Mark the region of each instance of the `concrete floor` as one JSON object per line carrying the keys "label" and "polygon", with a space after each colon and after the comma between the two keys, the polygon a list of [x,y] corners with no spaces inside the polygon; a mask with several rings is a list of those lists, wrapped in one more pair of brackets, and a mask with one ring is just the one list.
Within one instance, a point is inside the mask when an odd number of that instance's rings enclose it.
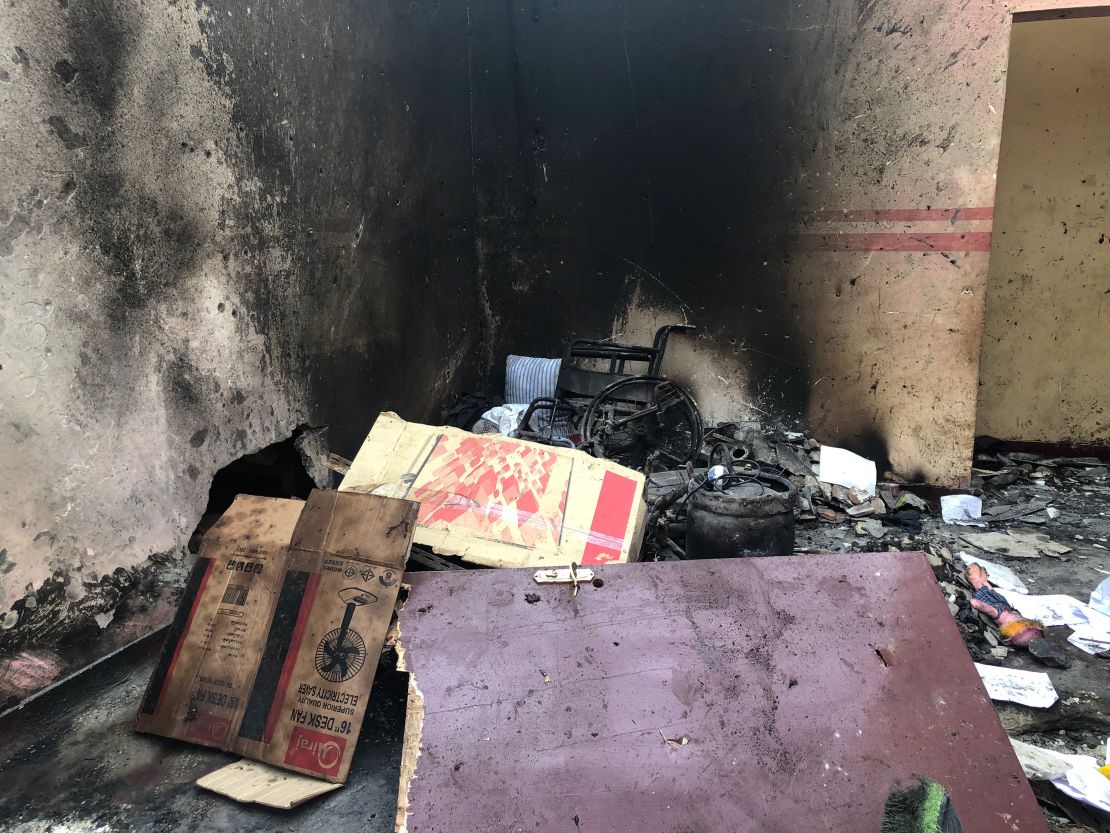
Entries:
{"label": "concrete floor", "polygon": [[156,636],[126,650],[63,685],[49,691],[0,721],[0,830],[21,832],[65,830],[69,833],[114,833],[118,831],[286,831],[357,830],[361,833],[386,833],[393,830],[408,675],[383,667],[379,671],[347,786],[291,811],[275,811],[255,805],[244,805],[195,787],[195,779],[232,761],[238,756],[133,732],[134,717],[162,640]]}

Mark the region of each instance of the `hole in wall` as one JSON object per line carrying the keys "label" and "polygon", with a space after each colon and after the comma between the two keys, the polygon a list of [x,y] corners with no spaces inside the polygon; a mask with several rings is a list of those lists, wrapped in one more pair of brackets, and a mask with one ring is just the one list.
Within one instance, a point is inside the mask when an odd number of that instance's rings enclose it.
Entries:
{"label": "hole in wall", "polygon": [[192,553],[197,553],[202,536],[230,506],[238,494],[250,494],[269,497],[306,499],[315,485],[304,464],[297,442],[303,432],[298,428],[290,437],[238,458],[219,470],[213,478],[207,507],[191,537],[189,546]]}

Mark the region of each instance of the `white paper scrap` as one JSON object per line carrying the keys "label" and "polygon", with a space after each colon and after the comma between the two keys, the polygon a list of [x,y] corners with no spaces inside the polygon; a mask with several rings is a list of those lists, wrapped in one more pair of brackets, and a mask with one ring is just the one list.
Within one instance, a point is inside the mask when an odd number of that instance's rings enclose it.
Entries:
{"label": "white paper scrap", "polygon": [[1089,625],[1081,625],[1074,628],[1072,633],[1068,638],[1068,642],[1074,645],[1089,654],[1094,655],[1110,652],[1110,634]]}
{"label": "white paper scrap", "polygon": [[940,500],[943,522],[964,525],[986,526],[979,521],[982,514],[982,500],[978,496],[963,494],[943,495]]}
{"label": "white paper scrap", "polygon": [[1092,759],[1092,764],[1088,766],[1077,766],[1072,769],[1063,777],[1051,780],[1053,784],[1062,792],[1074,798],[1110,814],[1110,780],[1098,770]]}
{"label": "white paper scrap", "polygon": [[1048,675],[1042,672],[1032,672],[974,663],[992,700],[1013,702],[1036,708],[1047,708],[1059,699]]}
{"label": "white paper scrap", "polygon": [[1090,601],[1090,606],[1104,615],[1110,616],[1110,578],[1102,581],[1091,594]]}
{"label": "white paper scrap", "polygon": [[820,449],[819,480],[851,489],[855,488],[869,496],[876,495],[877,478],[876,467],[873,461],[841,448],[822,445]]}
{"label": "white paper scrap", "polygon": [[963,562],[968,565],[973,563],[981,566],[987,570],[990,583],[997,588],[1027,595],[1028,589],[1017,574],[1008,567],[960,551],[958,555]]}
{"label": "white paper scrap", "polygon": [[515,436],[514,432],[519,428],[524,414],[529,406],[525,404],[504,404],[488,410],[479,417],[497,425],[498,433],[508,436]]}
{"label": "white paper scrap", "polygon": [[1010,737],[1010,742],[1027,778],[1031,780],[1053,780],[1063,776],[1074,767],[1095,764],[1094,757],[1068,754],[1030,744]]}
{"label": "white paper scrap", "polygon": [[1002,594],[1023,616],[1039,620],[1046,626],[1069,625],[1093,625],[1110,632],[1110,617],[1104,616],[1087,605],[1067,595],[1024,595],[999,588]]}
{"label": "white paper scrap", "polygon": [[1110,813],[1110,780],[1098,770],[1099,763],[1091,756],[1065,754],[1011,739],[1011,743],[1027,777],[1032,780],[1050,781],[1060,791],[1076,799]]}

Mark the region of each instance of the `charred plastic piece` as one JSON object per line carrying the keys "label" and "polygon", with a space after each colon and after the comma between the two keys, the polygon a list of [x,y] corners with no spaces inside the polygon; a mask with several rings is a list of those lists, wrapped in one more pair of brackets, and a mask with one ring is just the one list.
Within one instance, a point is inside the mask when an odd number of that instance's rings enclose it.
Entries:
{"label": "charred plastic piece", "polygon": [[762,472],[755,476],[728,486],[722,490],[701,487],[688,498],[686,529],[686,557],[692,559],[792,555],[794,547],[794,486],[785,478]]}

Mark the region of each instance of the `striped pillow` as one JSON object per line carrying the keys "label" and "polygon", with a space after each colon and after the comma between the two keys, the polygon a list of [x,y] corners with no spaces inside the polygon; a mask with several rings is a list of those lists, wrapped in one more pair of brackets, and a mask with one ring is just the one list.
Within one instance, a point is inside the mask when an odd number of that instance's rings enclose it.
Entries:
{"label": "striped pillow", "polygon": [[[506,379],[505,400],[506,404],[528,404],[539,397],[555,397],[557,382],[562,359],[554,359],[508,355],[506,363]],[[572,432],[572,427],[568,419],[561,415],[555,422],[553,436],[557,438],[567,438]],[[550,412],[542,411],[534,414],[531,428],[536,431],[545,431],[550,420]]]}

